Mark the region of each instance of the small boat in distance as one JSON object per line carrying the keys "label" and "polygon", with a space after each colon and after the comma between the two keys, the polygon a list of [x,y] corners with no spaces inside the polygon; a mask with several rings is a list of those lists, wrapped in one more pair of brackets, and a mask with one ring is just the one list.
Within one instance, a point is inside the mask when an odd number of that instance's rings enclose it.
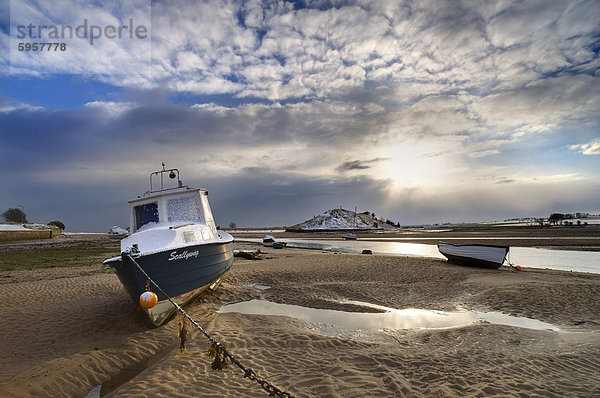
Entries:
{"label": "small boat in distance", "polygon": [[348,232],[341,235],[342,239],[347,240],[357,240],[357,235],[351,232]]}
{"label": "small boat in distance", "polygon": [[268,247],[273,246],[273,243],[275,243],[275,239],[274,237],[270,235],[266,235],[263,239],[263,246]]}
{"label": "small boat in distance", "polygon": [[[206,190],[191,188],[182,184],[178,169],[166,169],[163,162],[163,170],[150,174],[150,190],[130,202],[130,234],[121,241],[121,256],[108,259],[103,262],[112,267],[129,295],[135,303],[139,303],[140,295],[147,290],[152,290],[158,297],[158,303],[151,308],[144,308],[153,324],[159,326],[170,318],[176,309],[161,292],[157,290],[131,260],[131,258],[181,307],[207,288],[215,289],[233,262],[233,237],[226,232],[217,229],[211,211]],[[164,174],[171,179],[177,178],[177,186],[170,188],[164,188]],[[153,176],[160,176],[160,189],[153,190],[152,184]]]}
{"label": "small boat in distance", "polygon": [[111,239],[121,239],[129,235],[129,232],[125,229],[124,229],[119,226],[112,226],[107,234],[107,236]]}
{"label": "small boat in distance", "polygon": [[509,250],[509,246],[484,245],[480,244],[458,245],[440,241],[438,244],[438,251],[447,258],[449,262],[460,265],[475,267],[488,268],[496,269],[501,267],[505,260]]}

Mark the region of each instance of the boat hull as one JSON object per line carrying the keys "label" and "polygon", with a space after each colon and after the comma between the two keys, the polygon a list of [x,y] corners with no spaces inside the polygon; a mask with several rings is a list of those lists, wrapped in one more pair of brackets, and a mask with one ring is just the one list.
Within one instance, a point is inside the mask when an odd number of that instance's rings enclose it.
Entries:
{"label": "boat hull", "polygon": [[459,265],[482,268],[497,269],[501,267],[509,251],[509,246],[481,245],[476,244],[470,245],[456,245],[444,242],[438,242],[438,248],[440,253],[446,257],[449,262]]}
{"label": "boat hull", "polygon": [[[162,290],[178,304],[183,305],[208,288],[215,288],[233,263],[233,242],[221,243],[202,244],[167,250],[151,254],[135,256],[135,260],[146,273],[160,286]],[[153,308],[144,309],[153,324],[159,326],[169,319],[176,311],[175,307],[169,302],[166,296],[156,289],[130,260],[126,257],[116,259],[107,263],[112,266],[128,294],[135,303],[139,303],[139,296],[148,289],[157,294],[158,302]]]}
{"label": "boat hull", "polygon": [[263,238],[263,246],[268,247],[272,247],[275,242],[275,238],[273,236],[267,235]]}
{"label": "boat hull", "polygon": [[342,234],[341,236],[343,240],[357,240],[358,236],[352,233],[344,233],[346,234]]}

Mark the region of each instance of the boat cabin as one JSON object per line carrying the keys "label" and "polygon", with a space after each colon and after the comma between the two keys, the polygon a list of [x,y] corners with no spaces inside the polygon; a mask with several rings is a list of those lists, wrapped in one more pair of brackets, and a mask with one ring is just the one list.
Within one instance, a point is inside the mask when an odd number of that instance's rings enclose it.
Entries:
{"label": "boat cabin", "polygon": [[[142,252],[162,247],[185,245],[218,239],[219,235],[212,214],[208,200],[208,191],[204,189],[191,188],[182,184],[177,169],[165,170],[163,165],[163,170],[150,174],[150,190],[133,200],[129,201],[130,209],[130,229],[131,235],[122,241],[122,249],[136,245]],[[177,185],[170,188],[165,188],[163,174],[166,173],[172,179],[177,178]],[[160,176],[160,189],[153,190],[152,179],[156,175]]]}
{"label": "boat cabin", "polygon": [[163,192],[156,194],[146,196],[130,201],[130,231],[135,232],[147,225],[181,223],[196,223],[203,224],[216,231],[216,227],[213,219],[208,200],[208,192],[203,189],[196,189],[184,187],[172,192]]}

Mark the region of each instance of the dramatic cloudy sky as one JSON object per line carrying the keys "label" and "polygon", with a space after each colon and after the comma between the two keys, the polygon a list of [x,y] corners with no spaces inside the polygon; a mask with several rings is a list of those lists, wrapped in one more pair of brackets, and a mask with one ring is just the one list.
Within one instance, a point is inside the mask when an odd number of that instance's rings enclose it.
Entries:
{"label": "dramatic cloudy sky", "polygon": [[[22,204],[30,219],[45,222],[58,218],[72,231],[106,231],[111,225],[128,223],[126,201],[147,190],[147,175],[162,163],[181,169],[184,182],[208,189],[217,224],[245,226],[289,226],[335,207],[368,210],[402,224],[497,220],[514,217],[546,216],[551,212],[600,211],[600,1],[578,1],[403,1],[399,0],[313,1],[155,1],[105,2],[101,10],[94,1],[6,1],[1,12],[0,151],[0,210]],[[36,53],[18,52],[17,43],[37,40],[18,37],[17,25],[79,25],[84,19],[103,28],[133,22],[148,29],[144,38],[123,39],[69,40],[66,52]]]}

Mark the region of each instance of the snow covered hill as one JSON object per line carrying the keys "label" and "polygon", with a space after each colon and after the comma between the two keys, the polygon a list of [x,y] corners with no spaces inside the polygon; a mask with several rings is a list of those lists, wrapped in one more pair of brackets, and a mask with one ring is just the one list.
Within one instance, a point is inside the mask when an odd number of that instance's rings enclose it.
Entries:
{"label": "snow covered hill", "polygon": [[394,229],[397,227],[391,225],[385,221],[376,217],[373,213],[368,212],[356,213],[356,218],[354,211],[342,209],[333,209],[326,211],[322,214],[314,217],[307,221],[288,227],[287,230],[349,230],[353,229],[360,230],[383,229]]}

